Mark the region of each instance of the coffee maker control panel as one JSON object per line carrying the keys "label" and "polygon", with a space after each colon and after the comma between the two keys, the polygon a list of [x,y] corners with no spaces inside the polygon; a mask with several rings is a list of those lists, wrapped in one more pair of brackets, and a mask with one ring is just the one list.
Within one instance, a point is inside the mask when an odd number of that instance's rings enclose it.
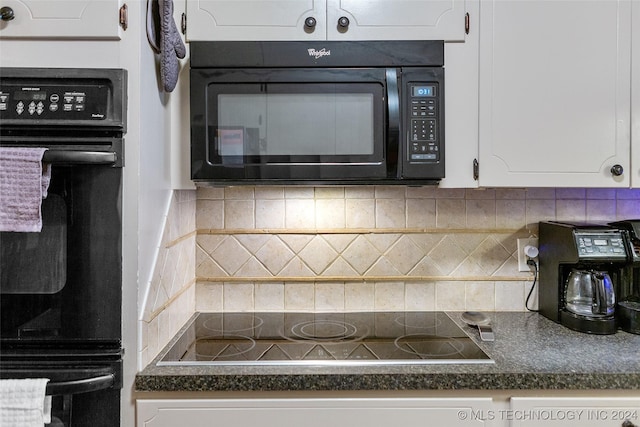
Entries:
{"label": "coffee maker control panel", "polygon": [[606,232],[593,232],[575,231],[575,239],[579,258],[595,258],[599,259],[603,258],[624,259],[627,257],[626,249],[623,238],[622,233],[618,231]]}

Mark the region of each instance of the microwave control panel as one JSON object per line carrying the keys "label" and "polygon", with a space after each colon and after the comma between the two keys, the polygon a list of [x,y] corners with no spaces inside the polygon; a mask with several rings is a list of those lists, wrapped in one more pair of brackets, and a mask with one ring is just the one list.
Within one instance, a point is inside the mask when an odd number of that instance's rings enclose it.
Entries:
{"label": "microwave control panel", "polygon": [[408,142],[407,146],[408,150],[407,154],[409,163],[435,163],[440,161],[441,145],[439,135],[439,119],[440,115],[439,106],[439,88],[437,83],[429,82],[413,82],[409,84],[406,109],[408,116],[406,120],[406,125],[408,125]]}
{"label": "microwave control panel", "polygon": [[40,120],[104,120],[107,116],[109,90],[108,86],[101,84],[57,84],[39,83],[35,81],[27,81],[21,82],[18,80],[9,82],[2,82],[0,89],[0,118],[7,120],[18,120],[26,122]]}

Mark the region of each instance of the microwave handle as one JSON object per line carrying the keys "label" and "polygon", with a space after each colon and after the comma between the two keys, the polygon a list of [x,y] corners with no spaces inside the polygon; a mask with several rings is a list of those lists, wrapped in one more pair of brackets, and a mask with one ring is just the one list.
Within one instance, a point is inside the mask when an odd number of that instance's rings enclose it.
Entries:
{"label": "microwave handle", "polygon": [[401,174],[400,166],[402,163],[402,154],[400,151],[401,147],[399,142],[400,134],[400,113],[398,79],[397,70],[394,68],[386,68],[387,109],[388,121],[387,142],[387,176],[400,178]]}

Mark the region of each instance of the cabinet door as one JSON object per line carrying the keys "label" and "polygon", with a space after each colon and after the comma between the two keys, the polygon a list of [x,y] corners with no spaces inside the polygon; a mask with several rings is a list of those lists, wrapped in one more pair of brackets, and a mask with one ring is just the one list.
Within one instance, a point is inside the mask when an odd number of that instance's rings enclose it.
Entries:
{"label": "cabinet door", "polygon": [[478,12],[480,0],[467,0],[467,9],[470,14],[470,30],[465,43],[455,42],[445,43],[445,153],[445,178],[438,184],[442,188],[474,188],[478,186],[478,181],[474,179],[474,160],[478,158],[478,70],[479,16]]}
{"label": "cabinet door", "polygon": [[119,0],[3,0],[0,5],[4,8],[10,8],[13,12],[14,19],[0,21],[0,39],[18,38],[23,39],[44,39],[51,38],[74,39],[120,39],[119,16]]}
{"label": "cabinet door", "polygon": [[137,427],[172,427],[186,425],[190,427],[231,426],[290,427],[349,427],[353,426],[386,427],[397,425],[415,426],[428,425],[454,427],[497,426],[494,417],[486,415],[494,413],[492,400],[488,398],[456,398],[358,399],[255,399],[137,400]]}
{"label": "cabinet door", "polygon": [[582,427],[621,427],[626,420],[634,425],[640,425],[640,398],[563,398],[555,397],[546,398],[512,397],[509,410],[502,413],[503,418],[509,420],[511,427],[532,427],[536,426],[557,427],[577,426]]}
{"label": "cabinet door", "polygon": [[640,188],[640,2],[634,1],[632,5],[633,38],[632,43],[633,50],[632,55],[632,103],[631,107],[632,111],[632,144],[631,185],[636,188]]}
{"label": "cabinet door", "polygon": [[[370,40],[432,40],[463,41],[465,34],[465,0],[327,0],[327,33],[329,39]],[[340,20],[347,17],[348,26],[340,25],[347,23]]]}
{"label": "cabinet door", "polygon": [[[263,41],[274,40],[322,40],[326,39],[325,0],[187,0],[187,32],[186,37],[188,41],[205,40],[259,40]],[[306,18],[313,18],[315,22],[315,27],[305,27]]]}
{"label": "cabinet door", "polygon": [[[480,71],[480,186],[515,186],[620,187],[629,185],[630,141],[630,100],[631,2],[623,0],[517,0],[487,0],[481,2]],[[616,165],[623,166],[624,173],[617,177],[611,170]]]}

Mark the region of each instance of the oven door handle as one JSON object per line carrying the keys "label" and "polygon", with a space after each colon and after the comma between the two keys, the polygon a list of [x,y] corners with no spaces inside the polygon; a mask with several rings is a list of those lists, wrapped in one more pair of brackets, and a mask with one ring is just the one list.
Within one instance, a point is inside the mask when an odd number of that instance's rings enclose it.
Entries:
{"label": "oven door handle", "polygon": [[78,164],[97,164],[114,165],[117,161],[117,153],[113,152],[89,151],[57,150],[46,150],[41,161],[49,163]]}
{"label": "oven door handle", "polygon": [[61,395],[78,394],[101,390],[112,387],[115,383],[115,375],[113,373],[105,375],[89,378],[85,378],[71,381],[59,382],[51,382],[46,385],[46,395]]}

